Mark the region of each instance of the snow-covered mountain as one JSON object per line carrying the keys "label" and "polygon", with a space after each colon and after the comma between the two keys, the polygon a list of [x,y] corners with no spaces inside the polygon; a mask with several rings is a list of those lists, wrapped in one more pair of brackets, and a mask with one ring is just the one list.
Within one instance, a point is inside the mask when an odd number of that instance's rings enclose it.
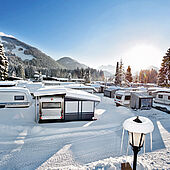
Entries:
{"label": "snow-covered mountain", "polygon": [[98,67],[98,70],[102,70],[103,71],[105,76],[108,77],[112,77],[115,73],[115,66],[111,65],[102,65]]}
{"label": "snow-covered mountain", "polygon": [[4,48],[6,56],[8,56],[9,64],[12,65],[16,66],[20,64],[24,66],[27,65],[31,65],[38,68],[55,68],[53,69],[60,68],[65,68],[65,67],[56,62],[56,61],[49,56],[44,53],[38,49],[27,44],[17,39],[11,35],[3,34],[5,33],[0,32],[0,40],[1,42],[4,46]]}
{"label": "snow-covered mountain", "polygon": [[80,63],[77,61],[69,57],[63,57],[58,60],[57,61],[60,65],[64,66],[66,69],[73,70],[79,68],[84,68],[84,69],[89,67],[85,65]]}
{"label": "snow-covered mountain", "polygon": [[153,69],[157,71],[159,71],[159,68],[155,66],[152,65],[146,68],[150,70]]}

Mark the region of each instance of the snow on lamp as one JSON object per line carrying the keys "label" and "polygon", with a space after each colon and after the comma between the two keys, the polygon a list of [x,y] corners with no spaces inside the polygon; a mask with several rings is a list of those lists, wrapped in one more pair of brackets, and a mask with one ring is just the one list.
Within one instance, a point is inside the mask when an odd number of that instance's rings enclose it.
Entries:
{"label": "snow on lamp", "polygon": [[153,131],[154,127],[153,123],[147,118],[146,117],[138,116],[137,117],[133,117],[128,119],[124,121],[123,125],[124,129],[128,131],[129,137],[129,142],[132,147],[133,152],[134,152],[133,169],[134,170],[136,170],[137,156],[138,153],[143,145],[145,141],[145,136],[147,133],[151,133]]}

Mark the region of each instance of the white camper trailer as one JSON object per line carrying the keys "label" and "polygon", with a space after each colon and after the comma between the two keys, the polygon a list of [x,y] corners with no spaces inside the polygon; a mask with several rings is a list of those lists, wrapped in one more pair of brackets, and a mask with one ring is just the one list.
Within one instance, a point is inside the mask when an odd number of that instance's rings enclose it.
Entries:
{"label": "white camper trailer", "polygon": [[154,102],[157,103],[163,104],[170,105],[170,93],[157,93],[156,97]]}
{"label": "white camper trailer", "polygon": [[43,120],[57,120],[64,121],[83,120],[92,120],[94,116],[94,114],[96,103],[100,102],[100,98],[99,97],[84,91],[76,90],[60,87],[47,87],[49,88],[44,88],[37,90],[38,91],[33,94],[36,98],[36,112],[37,122],[41,122]]}
{"label": "white camper trailer", "polygon": [[119,90],[115,92],[115,96],[114,100],[117,106],[121,105],[124,106],[129,106],[130,105],[131,93],[129,91],[125,91]]}
{"label": "white camper trailer", "polygon": [[16,87],[6,87],[4,88],[0,88],[0,108],[6,108],[4,107],[11,108],[16,108],[29,107],[31,105],[32,99],[31,101],[31,96],[28,89]]}

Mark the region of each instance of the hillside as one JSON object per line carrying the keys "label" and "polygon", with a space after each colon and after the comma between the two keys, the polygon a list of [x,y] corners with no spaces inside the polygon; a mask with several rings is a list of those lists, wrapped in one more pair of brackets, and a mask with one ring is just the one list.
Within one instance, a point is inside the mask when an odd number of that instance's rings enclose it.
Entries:
{"label": "hillside", "polygon": [[84,68],[84,69],[89,67],[85,65],[80,63],[77,61],[69,57],[63,57],[61,58],[58,60],[57,59],[57,63],[58,63],[63,66],[67,68],[65,69],[72,70],[79,68]]}
{"label": "hillside", "polygon": [[60,68],[65,68],[65,67],[56,62],[56,61],[49,56],[42,52],[38,49],[27,44],[11,36],[6,36],[2,34],[0,34],[0,40],[4,46],[5,53],[9,60],[9,63],[12,67],[12,65],[16,66],[21,64],[22,65],[25,67],[25,66],[29,65],[33,66],[37,68],[51,68],[55,69]]}

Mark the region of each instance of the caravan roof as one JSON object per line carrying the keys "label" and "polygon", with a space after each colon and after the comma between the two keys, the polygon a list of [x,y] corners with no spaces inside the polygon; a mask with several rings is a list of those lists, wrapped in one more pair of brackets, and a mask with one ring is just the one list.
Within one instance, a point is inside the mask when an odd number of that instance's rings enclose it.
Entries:
{"label": "caravan roof", "polygon": [[29,94],[30,94],[29,90],[25,88],[19,87],[0,87],[0,91],[4,91],[5,93],[5,91],[12,92],[20,92],[18,91],[23,92]]}
{"label": "caravan roof", "polygon": [[146,92],[140,91],[136,91],[138,92],[130,92],[133,94],[139,97],[140,98],[154,98],[151,96]]}
{"label": "caravan roof", "polygon": [[16,82],[12,81],[0,81],[0,87],[9,87],[17,85],[16,84]]}
{"label": "caravan roof", "polygon": [[[32,101],[31,96],[29,90],[25,88],[17,87],[0,87],[0,94],[2,92],[6,92],[6,96],[8,96],[9,93],[11,95],[10,91],[11,93],[12,91],[12,93],[17,95],[18,94],[24,93],[27,97],[28,102],[32,103],[30,102]],[[0,99],[3,103],[4,99],[2,98],[0,98]],[[9,102],[11,102],[10,100]]]}
{"label": "caravan roof", "polygon": [[130,95],[131,94],[130,91],[127,91],[119,90],[115,92],[115,95],[122,95],[120,96],[126,95]]}
{"label": "caravan roof", "polygon": [[70,88],[66,88],[57,86],[58,87],[54,86],[56,87],[48,87],[42,88],[38,90],[34,93],[34,96],[42,96],[62,94],[66,94],[66,96],[64,97],[69,98],[84,100],[87,100],[100,102],[100,97],[97,96],[84,91],[71,89]]}
{"label": "caravan roof", "polygon": [[108,87],[110,88],[104,89],[107,91],[120,90],[121,90],[121,87],[113,86]]}

